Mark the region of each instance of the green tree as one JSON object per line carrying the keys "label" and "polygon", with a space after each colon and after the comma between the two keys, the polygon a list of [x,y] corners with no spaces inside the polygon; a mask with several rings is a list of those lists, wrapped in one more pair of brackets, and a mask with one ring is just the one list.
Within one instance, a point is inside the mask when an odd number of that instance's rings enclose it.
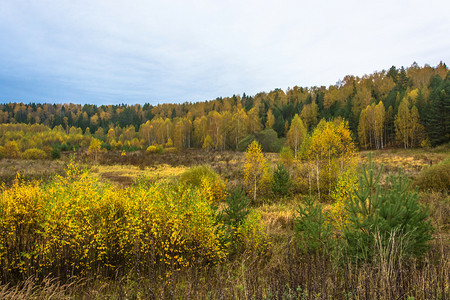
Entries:
{"label": "green tree", "polygon": [[348,224],[344,231],[344,236],[350,253],[358,259],[371,260],[377,249],[384,251],[389,248],[402,247],[394,250],[403,255],[410,256],[422,256],[429,247],[428,243],[432,237],[433,229],[429,220],[429,213],[420,206],[418,192],[410,192],[410,180],[399,171],[398,175],[388,177],[386,184],[380,185],[382,168],[376,173],[370,156],[368,166],[364,166],[360,176],[358,190],[354,189],[346,203],[346,209],[348,213]]}
{"label": "green tree", "polygon": [[290,175],[287,169],[284,165],[280,164],[278,164],[277,168],[274,170],[271,184],[272,192],[277,195],[281,195],[283,196],[288,194],[289,192],[290,187],[292,183],[290,177]]}

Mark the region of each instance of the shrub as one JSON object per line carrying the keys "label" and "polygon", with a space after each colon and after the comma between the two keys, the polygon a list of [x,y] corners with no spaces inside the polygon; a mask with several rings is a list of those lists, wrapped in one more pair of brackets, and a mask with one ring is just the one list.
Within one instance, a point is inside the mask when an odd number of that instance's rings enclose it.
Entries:
{"label": "shrub", "polygon": [[291,151],[290,147],[283,147],[280,152],[279,156],[281,163],[285,165],[286,166],[291,166],[293,161],[294,157],[292,150]]}
{"label": "shrub", "polygon": [[146,149],[147,154],[148,153],[158,153],[160,154],[164,152],[164,148],[160,145],[152,145],[150,146]]}
{"label": "shrub", "polygon": [[173,142],[171,138],[169,138],[167,142],[168,143],[165,143],[164,147],[169,148],[173,147],[174,146]]}
{"label": "shrub", "polygon": [[22,154],[22,158],[25,159],[45,159],[47,158],[47,154],[42,150],[40,149],[32,148],[25,150]]}
{"label": "shrub", "polygon": [[428,219],[429,213],[419,205],[417,192],[409,191],[410,182],[406,176],[399,171],[398,175],[388,177],[384,186],[380,184],[382,168],[376,173],[370,156],[369,165],[363,167],[362,173],[359,177],[358,191],[354,189],[346,203],[346,208],[348,212],[348,224],[344,229],[344,237],[346,241],[348,252],[358,260],[372,260],[376,250],[387,249],[393,245],[392,239],[396,240],[395,246],[402,248],[395,251],[405,257],[412,256],[420,257],[428,250],[428,243],[431,239],[433,229]]}
{"label": "shrub", "polygon": [[256,139],[261,145],[264,152],[274,152],[278,153],[282,149],[282,145],[279,140],[278,138],[278,134],[272,129],[266,129],[257,133],[256,134]]}
{"label": "shrub", "polygon": [[251,211],[247,216],[240,226],[237,228],[236,233],[235,242],[234,246],[236,247],[238,252],[244,252],[249,254],[258,253],[262,253],[266,252],[270,244],[261,219],[261,215],[257,212]]}
{"label": "shrub", "polygon": [[225,184],[217,173],[210,167],[205,165],[200,166],[192,167],[183,173],[180,177],[180,182],[186,185],[194,187],[203,189],[209,196],[211,203],[218,203],[224,200],[227,195],[226,188]]}
{"label": "shrub", "polygon": [[54,159],[60,159],[61,157],[61,149],[57,146],[53,146],[52,149],[51,154],[51,158]]}
{"label": "shrub", "polygon": [[41,279],[50,273],[63,280],[70,277],[82,277],[94,274],[108,276],[126,275],[132,268],[134,272],[152,272],[158,270],[159,274],[168,279],[175,270],[196,264],[215,264],[221,261],[227,254],[220,242],[224,232],[217,226],[214,210],[211,206],[206,192],[202,189],[177,185],[172,183],[147,184],[141,183],[124,190],[106,185],[101,185],[86,172],[71,164],[66,171],[66,176],[57,176],[55,180],[45,185],[34,182],[22,182],[19,177],[11,187],[0,190],[0,278],[1,282],[11,282],[31,277]]}
{"label": "shrub", "polygon": [[242,139],[239,142],[237,147],[237,151],[243,152],[247,150],[249,145],[255,140],[255,136],[250,134],[248,135],[247,135]]}
{"label": "shrub", "polygon": [[428,167],[422,170],[416,178],[415,183],[421,190],[428,190],[442,192],[448,192],[450,187],[450,159],[447,159],[439,164]]}
{"label": "shrub", "polygon": [[275,170],[274,169],[271,185],[273,193],[277,195],[287,195],[289,192],[290,187],[292,183],[290,177],[289,173],[285,166],[280,164],[279,164]]}
{"label": "shrub", "polygon": [[174,153],[178,152],[178,148],[174,147],[168,147],[163,149],[165,150],[163,151],[170,153]]}
{"label": "shrub", "polygon": [[8,141],[4,146],[3,152],[5,156],[5,157],[12,158],[20,158],[21,155],[19,147],[16,141]]}
{"label": "shrub", "polygon": [[334,227],[339,231],[343,229],[348,222],[348,213],[346,210],[345,204],[352,191],[357,188],[358,178],[357,180],[356,170],[353,168],[349,168],[338,176],[335,188],[332,192],[330,196],[333,201],[330,215],[331,221]]}

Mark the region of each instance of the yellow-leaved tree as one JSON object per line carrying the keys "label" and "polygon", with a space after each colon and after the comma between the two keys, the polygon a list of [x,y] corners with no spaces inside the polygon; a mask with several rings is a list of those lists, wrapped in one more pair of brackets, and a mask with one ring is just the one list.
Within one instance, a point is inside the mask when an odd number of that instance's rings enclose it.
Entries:
{"label": "yellow-leaved tree", "polygon": [[307,132],[303,122],[300,117],[296,113],[291,123],[289,130],[287,134],[287,143],[294,151],[294,157],[297,157],[298,151],[302,143],[306,136]]}
{"label": "yellow-leaved tree", "polygon": [[351,137],[351,133],[348,127],[347,121],[342,121],[337,124],[331,121],[322,120],[318,125],[310,137],[306,139],[302,146],[302,159],[308,164],[310,189],[311,190],[312,179],[315,175],[318,198],[321,199],[321,194],[325,192],[328,196],[334,188],[337,176],[342,173],[350,166],[354,164],[354,154],[356,149]]}
{"label": "yellow-leaved tree", "polygon": [[245,183],[249,191],[253,193],[253,199],[256,200],[258,186],[263,176],[266,165],[266,161],[262,152],[261,145],[257,141],[253,141],[248,147],[245,157],[244,175]]}
{"label": "yellow-leaved tree", "polygon": [[95,163],[97,163],[97,161],[98,157],[101,152],[101,141],[95,138],[92,138],[87,152],[88,156],[92,156],[94,159]]}

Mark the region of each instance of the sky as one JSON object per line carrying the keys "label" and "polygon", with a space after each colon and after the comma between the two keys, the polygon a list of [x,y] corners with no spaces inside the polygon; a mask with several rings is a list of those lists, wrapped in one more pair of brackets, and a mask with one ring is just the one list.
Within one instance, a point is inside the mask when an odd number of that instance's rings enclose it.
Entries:
{"label": "sky", "polygon": [[450,1],[446,0],[393,0],[287,1],[279,0],[275,1],[137,0],[118,1],[114,0],[64,0],[44,1],[0,0],[0,102],[23,102],[111,104],[175,103],[203,101],[245,93],[250,95],[279,88],[285,90],[296,85],[305,87],[333,85],[346,75],[360,76],[396,66],[409,66],[414,62],[435,66],[441,61],[450,64]]}

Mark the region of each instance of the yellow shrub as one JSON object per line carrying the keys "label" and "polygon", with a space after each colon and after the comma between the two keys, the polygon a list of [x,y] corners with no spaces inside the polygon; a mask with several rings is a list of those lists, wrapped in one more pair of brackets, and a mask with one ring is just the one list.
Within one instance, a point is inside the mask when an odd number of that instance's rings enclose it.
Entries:
{"label": "yellow shrub", "polygon": [[24,159],[45,159],[48,157],[45,151],[44,151],[40,149],[32,148],[24,151],[21,156]]}
{"label": "yellow shrub", "polygon": [[51,273],[61,278],[89,276],[93,274],[109,276],[115,275],[118,270],[125,273],[134,268],[145,270],[156,267],[163,272],[168,272],[196,264],[214,264],[220,262],[226,256],[226,252],[219,239],[224,233],[217,227],[214,211],[210,204],[208,192],[197,188],[166,183],[154,184],[139,184],[126,189],[117,188],[99,183],[85,172],[72,163],[67,167],[65,176],[57,176],[53,182],[45,185],[34,182],[30,183],[22,183],[18,178],[11,188],[5,188],[0,191],[0,262],[4,269],[0,276],[1,281],[19,280],[31,276],[43,277]]}
{"label": "yellow shrub", "polygon": [[236,239],[238,246],[242,247],[244,252],[251,253],[262,253],[267,251],[269,244],[266,233],[263,227],[260,214],[254,211],[252,211],[247,217],[241,225],[237,228],[236,233]]}
{"label": "yellow shrub", "polygon": [[354,168],[349,168],[343,173],[338,177],[337,182],[335,188],[330,195],[333,201],[332,208],[330,214],[330,220],[336,229],[340,231],[347,222],[348,214],[345,208],[345,202],[348,198],[353,190],[357,188],[358,179]]}
{"label": "yellow shrub", "polygon": [[34,181],[30,183],[26,183],[22,182],[18,174],[12,186],[7,189],[3,188],[0,194],[0,264],[5,271],[10,272],[19,272],[26,278],[34,274],[37,266],[32,263],[36,258],[38,254],[35,250],[35,245],[41,241],[40,236],[35,232],[39,231],[42,220],[42,207],[44,200],[43,192],[38,182]]}
{"label": "yellow shrub", "polygon": [[163,147],[159,145],[153,145],[149,146],[146,150],[147,153],[162,153],[163,151]]}
{"label": "yellow shrub", "polygon": [[197,188],[200,188],[208,198],[211,204],[217,204],[225,199],[227,195],[226,184],[214,170],[208,166],[205,165],[201,166],[192,167],[186,171],[181,175],[180,180],[183,184]]}

